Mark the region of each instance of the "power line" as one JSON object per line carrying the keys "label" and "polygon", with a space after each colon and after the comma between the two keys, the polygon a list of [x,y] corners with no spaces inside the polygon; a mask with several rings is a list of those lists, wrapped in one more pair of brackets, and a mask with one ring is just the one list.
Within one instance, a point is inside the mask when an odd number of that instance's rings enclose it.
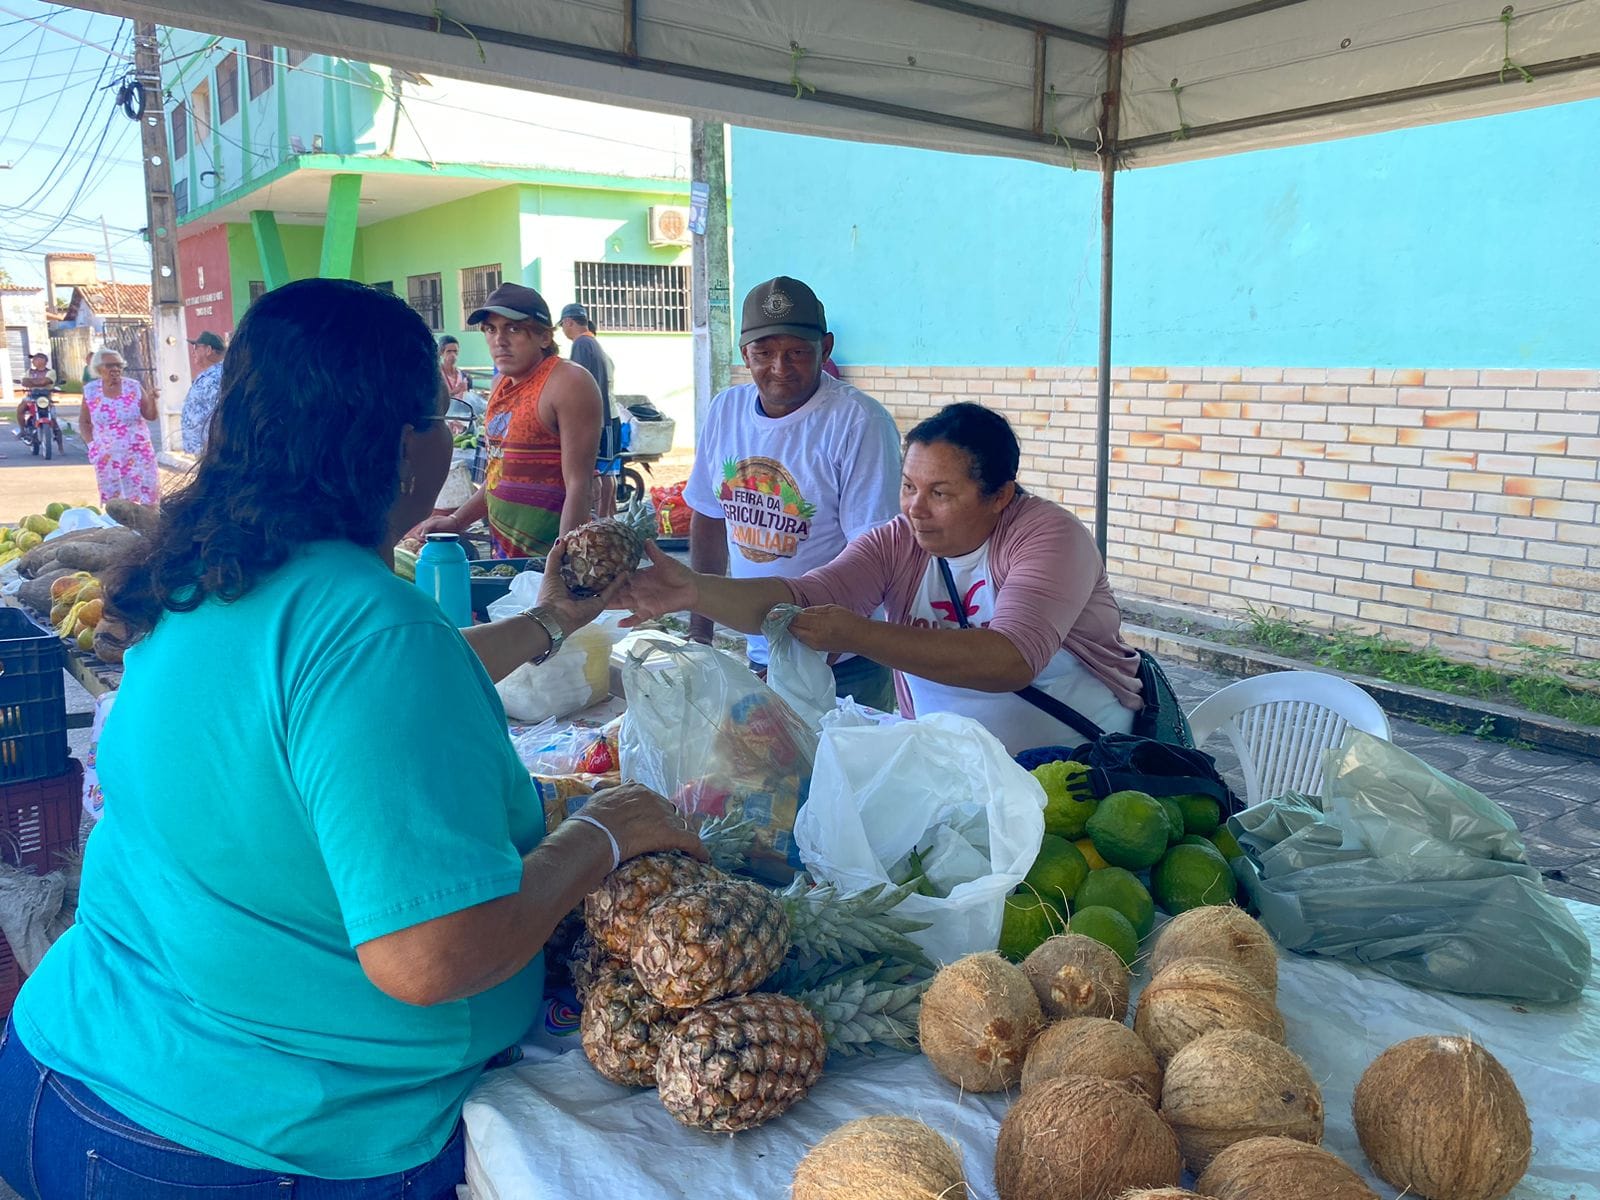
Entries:
{"label": "power line", "polygon": [[[0,142],[8,139],[26,102],[14,105],[11,120],[8,124],[4,135],[0,135]],[[73,74],[84,47],[80,44],[73,47],[73,59],[68,69],[67,75]],[[42,136],[43,130],[42,124],[32,143],[15,158],[20,159],[32,150]],[[38,53],[37,49],[34,58],[30,63],[28,78],[24,88],[32,84]],[[65,85],[53,95],[60,96],[73,85]],[[91,13],[89,22],[85,27],[86,32],[93,25],[94,17]],[[43,46],[45,35],[42,31],[40,37],[40,47]]]}

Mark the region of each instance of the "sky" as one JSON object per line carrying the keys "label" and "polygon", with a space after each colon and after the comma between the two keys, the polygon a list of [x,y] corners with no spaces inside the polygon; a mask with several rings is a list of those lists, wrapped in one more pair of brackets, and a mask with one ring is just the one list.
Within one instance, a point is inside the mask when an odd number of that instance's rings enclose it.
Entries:
{"label": "sky", "polygon": [[43,285],[46,252],[87,252],[96,255],[101,279],[110,279],[100,218],[104,217],[118,280],[148,283],[151,259],[141,231],[146,222],[139,128],[116,104],[118,86],[132,68],[132,21],[33,0],[0,0],[0,169],[0,203],[0,265],[16,284]]}

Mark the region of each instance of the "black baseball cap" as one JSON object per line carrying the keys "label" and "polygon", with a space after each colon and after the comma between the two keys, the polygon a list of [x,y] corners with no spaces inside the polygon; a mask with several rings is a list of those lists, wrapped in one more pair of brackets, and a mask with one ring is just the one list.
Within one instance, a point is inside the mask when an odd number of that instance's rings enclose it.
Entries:
{"label": "black baseball cap", "polygon": [[489,294],[484,307],[473,312],[468,318],[468,325],[478,325],[490,314],[500,315],[512,320],[530,320],[547,327],[553,326],[548,305],[539,292],[530,287],[513,283],[503,283]]}
{"label": "black baseball cap", "polygon": [[758,285],[749,292],[744,300],[739,343],[741,347],[766,336],[789,335],[818,341],[828,332],[824,307],[808,285],[792,277],[780,276]]}
{"label": "black baseball cap", "polygon": [[589,319],[586,309],[582,304],[574,302],[564,306],[560,314],[560,320],[575,319],[586,323]]}
{"label": "black baseball cap", "polygon": [[37,358],[45,358],[48,362],[49,356],[47,353],[40,351],[34,351],[29,356],[29,360]]}
{"label": "black baseball cap", "polygon": [[189,339],[189,344],[206,347],[220,353],[225,353],[225,345],[218,334],[206,330],[193,339]]}

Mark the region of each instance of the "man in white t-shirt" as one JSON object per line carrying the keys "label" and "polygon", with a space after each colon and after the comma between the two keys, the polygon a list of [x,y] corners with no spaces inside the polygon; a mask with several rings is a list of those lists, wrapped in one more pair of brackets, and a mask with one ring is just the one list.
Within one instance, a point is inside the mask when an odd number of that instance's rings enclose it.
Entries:
{"label": "man in white t-shirt", "polygon": [[[821,302],[804,282],[783,275],[754,287],[743,302],[740,351],[754,382],[729,388],[715,397],[697,438],[696,461],[683,497],[691,509],[690,558],[695,571],[736,577],[795,577],[832,561],[852,538],[893,519],[899,512],[900,438],[890,414],[875,399],[821,370],[834,344]],[[850,656],[833,664],[837,691],[873,708],[893,710],[892,672],[873,661]],[[750,637],[748,655],[758,670],[768,662],[765,638]],[[709,642],[714,623],[696,614],[691,621],[691,637]]]}

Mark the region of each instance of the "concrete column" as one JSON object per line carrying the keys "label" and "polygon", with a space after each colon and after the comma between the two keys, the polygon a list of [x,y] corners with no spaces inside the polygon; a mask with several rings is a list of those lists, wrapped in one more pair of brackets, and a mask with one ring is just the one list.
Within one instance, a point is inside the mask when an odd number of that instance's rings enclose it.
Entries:
{"label": "concrete column", "polygon": [[280,234],[274,213],[266,210],[257,210],[250,213],[251,226],[255,241],[265,286],[270,291],[291,281]]}
{"label": "concrete column", "polygon": [[319,275],[325,278],[351,278],[359,212],[359,203],[362,177],[358,174],[334,174],[331,179],[324,230]]}

